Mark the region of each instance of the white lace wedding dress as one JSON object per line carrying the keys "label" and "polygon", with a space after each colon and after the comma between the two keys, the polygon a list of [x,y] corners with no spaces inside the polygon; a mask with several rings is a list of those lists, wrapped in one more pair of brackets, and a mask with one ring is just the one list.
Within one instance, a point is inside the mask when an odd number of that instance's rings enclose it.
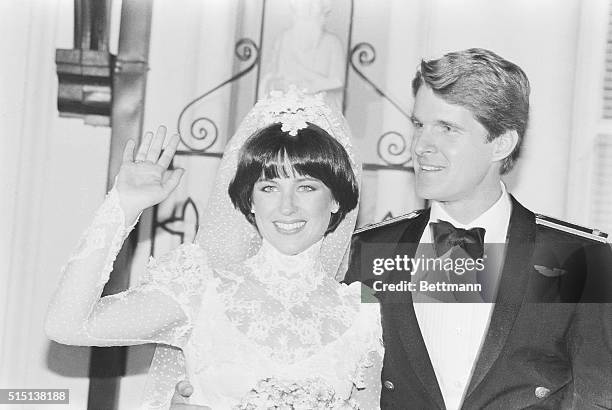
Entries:
{"label": "white lace wedding dress", "polygon": [[[222,271],[210,269],[203,249],[195,244],[184,245],[157,260],[151,259],[144,281],[131,290],[99,299],[114,260],[131,227],[126,227],[116,191],[112,189],[65,268],[57,299],[72,301],[60,306],[50,305],[47,331],[58,341],[65,344],[105,346],[162,343],[183,349],[187,375],[196,390],[190,402],[218,409],[231,409],[241,404],[246,408],[265,408],[269,406],[253,398],[253,390],[277,390],[289,383],[302,387],[308,397],[301,397],[303,407],[316,402],[323,408],[344,408],[349,397],[363,409],[377,408],[380,389],[381,330],[378,304],[361,303],[359,284],[342,285],[326,274],[318,260],[321,241],[297,256],[285,256],[265,241],[256,255],[235,266]],[[157,378],[165,381],[146,394],[144,408],[167,408],[174,385],[182,376],[173,369],[156,366]],[[333,399],[322,398],[321,385],[333,394]],[[267,379],[267,387],[256,386]]]}

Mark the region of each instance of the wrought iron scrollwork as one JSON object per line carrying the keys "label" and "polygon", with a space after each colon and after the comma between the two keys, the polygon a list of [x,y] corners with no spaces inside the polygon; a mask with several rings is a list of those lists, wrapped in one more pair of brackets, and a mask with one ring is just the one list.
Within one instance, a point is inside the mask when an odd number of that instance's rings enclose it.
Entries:
{"label": "wrought iron scrollwork", "polygon": [[[381,160],[388,165],[379,166],[375,164],[364,164],[364,169],[369,170],[390,169],[411,170],[411,167],[407,166],[411,158],[410,148],[407,138],[401,133],[397,131],[387,131],[380,136],[377,145],[377,153]],[[376,50],[370,43],[362,42],[355,45],[352,49],[350,55],[350,65],[360,78],[373,88],[376,93],[394,106],[402,115],[408,119],[411,117],[399,104],[390,97],[377,85],[360,70],[359,66],[365,67],[373,64],[376,60]]]}
{"label": "wrought iron scrollwork", "polygon": [[[260,50],[256,43],[252,40],[247,38],[242,38],[236,43],[234,51],[235,56],[241,61],[249,64],[248,66],[231,77],[191,101],[184,107],[179,115],[177,123],[177,131],[183,144],[193,151],[198,152],[204,152],[216,142],[219,133],[216,123],[211,119],[205,116],[201,116],[193,120],[189,126],[184,125],[184,117],[186,112],[194,105],[222,87],[235,81],[247,74],[258,64],[260,57]],[[189,132],[182,132],[186,129]]]}
{"label": "wrought iron scrollwork", "polygon": [[390,165],[402,165],[407,163],[410,161],[411,157],[410,147],[407,140],[401,133],[394,131],[390,131],[383,134],[379,139],[377,145],[377,152],[379,157],[386,163]]}
{"label": "wrought iron scrollwork", "polygon": [[207,117],[199,117],[192,122],[190,129],[189,140],[188,143],[185,136],[184,138],[182,133],[180,134],[182,142],[189,148],[194,151],[205,151],[209,148],[216,142],[218,135],[218,128],[214,121]]}
{"label": "wrought iron scrollwork", "polygon": [[[185,229],[185,218],[188,213],[193,213],[195,216],[195,223],[193,226],[195,230],[199,225],[199,213],[196,205],[192,198],[188,197],[179,209],[178,205],[172,212],[172,216],[161,221],[157,221],[157,207],[155,208],[154,217],[153,232],[158,228],[162,229],[167,232],[173,235],[179,236],[181,240],[181,244],[185,242],[185,236],[187,229]],[[155,235],[152,235],[152,240],[155,241]],[[152,248],[155,249],[153,244]]]}
{"label": "wrought iron scrollwork", "polygon": [[372,64],[376,58],[376,53],[374,47],[370,44],[365,42],[361,42],[354,46],[351,52],[351,63],[356,71],[365,79],[372,84],[369,80],[366,79],[365,75],[358,70],[355,65],[354,60],[355,55],[357,54],[360,65],[364,65],[364,66]]}
{"label": "wrought iron scrollwork", "polygon": [[[376,59],[376,52],[374,47],[370,43],[362,42],[355,45],[352,49],[350,55],[350,65],[359,76],[376,91],[375,92],[392,104],[397,110],[407,118],[410,119],[410,115],[395,101],[390,97],[377,85],[364,74],[358,67],[358,65],[365,66],[371,65]],[[357,62],[355,61],[357,56]]]}
{"label": "wrought iron scrollwork", "polygon": [[253,65],[247,69],[247,72],[254,67],[254,64],[258,61],[259,57],[259,49],[255,43],[250,39],[244,38],[239,40],[236,44],[235,49],[235,54],[238,59],[244,62],[250,60],[253,54],[254,50],[256,54],[256,60],[253,61]]}

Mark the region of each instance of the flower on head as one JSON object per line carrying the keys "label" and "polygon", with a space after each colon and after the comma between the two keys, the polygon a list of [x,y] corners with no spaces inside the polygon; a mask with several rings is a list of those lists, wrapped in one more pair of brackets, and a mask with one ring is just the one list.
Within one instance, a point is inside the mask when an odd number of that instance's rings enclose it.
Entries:
{"label": "flower on head", "polygon": [[296,114],[290,115],[284,115],[281,124],[282,124],[281,129],[283,132],[287,132],[291,136],[297,136],[297,133],[299,130],[307,128],[308,125],[304,119],[300,116]]}
{"label": "flower on head", "polygon": [[325,103],[322,94],[309,94],[302,90],[298,90],[295,86],[291,86],[286,92],[280,91],[274,91],[270,92],[269,98],[262,101],[264,108],[263,115],[265,118],[265,123],[271,123],[280,122],[282,126],[281,130],[292,136],[296,136],[299,130],[304,129],[308,126],[307,122],[324,125],[327,122],[326,118],[329,114],[329,108]]}

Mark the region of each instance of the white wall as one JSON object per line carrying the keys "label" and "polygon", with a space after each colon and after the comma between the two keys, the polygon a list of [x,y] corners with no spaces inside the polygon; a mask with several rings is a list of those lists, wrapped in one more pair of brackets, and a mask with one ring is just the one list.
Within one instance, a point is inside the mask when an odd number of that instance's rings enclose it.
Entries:
{"label": "white wall", "polygon": [[[574,85],[574,109],[572,119],[572,142],[570,153],[567,201],[567,218],[579,224],[596,227],[612,234],[612,220],[599,213],[593,212],[597,201],[594,195],[596,190],[604,188],[599,186],[596,177],[601,165],[596,162],[595,139],[598,134],[609,135],[612,128],[612,121],[602,119],[604,78],[606,77],[604,62],[607,52],[608,23],[610,8],[610,0],[592,0],[582,2],[581,6],[576,75]],[[601,220],[598,216],[604,216]]]}
{"label": "white wall", "polygon": [[59,118],[56,107],[57,79],[55,72],[55,48],[72,48],[73,0],[0,1],[0,51],[3,56],[0,114],[1,126],[0,167],[1,214],[4,220],[1,246],[0,289],[0,388],[70,388],[70,409],[86,409],[88,382],[89,348],[68,347],[49,342],[43,332],[44,314],[53,289],[59,279],[60,270],[104,194],[110,129],[84,126],[81,120]]}
{"label": "white wall", "polygon": [[522,67],[531,82],[531,117],[522,158],[517,165],[517,169],[509,179],[511,190],[524,205],[542,213],[564,217],[573,103],[574,77],[576,68],[576,52],[580,6],[580,0],[435,0],[431,2],[429,37],[427,48],[430,57],[435,57],[449,51],[475,47],[488,48]]}

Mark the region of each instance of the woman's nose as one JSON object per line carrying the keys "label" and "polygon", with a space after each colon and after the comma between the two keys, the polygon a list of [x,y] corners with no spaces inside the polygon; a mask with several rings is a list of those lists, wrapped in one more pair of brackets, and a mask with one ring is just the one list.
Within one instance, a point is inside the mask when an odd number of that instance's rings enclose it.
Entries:
{"label": "woman's nose", "polygon": [[296,210],[296,200],[294,192],[282,192],[281,197],[280,210],[283,215],[289,215],[293,214]]}

